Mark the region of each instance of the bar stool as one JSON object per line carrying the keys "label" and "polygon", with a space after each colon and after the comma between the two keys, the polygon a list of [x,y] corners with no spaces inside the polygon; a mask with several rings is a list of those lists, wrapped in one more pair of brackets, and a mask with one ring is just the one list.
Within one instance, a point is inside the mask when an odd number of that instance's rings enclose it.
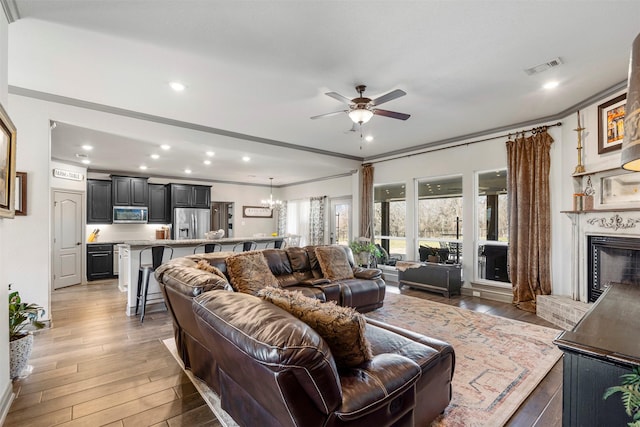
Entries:
{"label": "bar stool", "polygon": [[234,245],[233,250],[233,252],[237,252],[246,251],[256,250],[257,246],[257,243],[253,241],[243,241],[245,242],[240,242]]}
{"label": "bar stool", "polygon": [[217,243],[204,243],[200,244],[195,247],[193,252],[194,254],[199,253],[201,248],[204,248],[204,253],[219,252],[223,251],[222,250],[222,245]]}
{"label": "bar stool", "polygon": [[[140,321],[143,322],[148,294],[149,281],[152,273],[163,263],[164,259],[165,251],[169,254],[167,260],[172,259],[173,253],[173,248],[166,245],[157,245],[143,248],[140,252],[139,257],[139,268],[137,289],[135,314],[137,315],[139,308],[141,304],[141,314]],[[151,264],[142,264],[143,254],[151,252]]]}

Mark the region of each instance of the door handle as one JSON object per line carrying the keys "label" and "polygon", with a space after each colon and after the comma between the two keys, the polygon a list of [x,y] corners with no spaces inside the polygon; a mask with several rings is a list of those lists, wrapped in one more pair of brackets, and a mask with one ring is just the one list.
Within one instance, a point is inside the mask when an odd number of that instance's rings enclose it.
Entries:
{"label": "door handle", "polygon": [[76,245],[81,245],[81,242],[77,242]]}

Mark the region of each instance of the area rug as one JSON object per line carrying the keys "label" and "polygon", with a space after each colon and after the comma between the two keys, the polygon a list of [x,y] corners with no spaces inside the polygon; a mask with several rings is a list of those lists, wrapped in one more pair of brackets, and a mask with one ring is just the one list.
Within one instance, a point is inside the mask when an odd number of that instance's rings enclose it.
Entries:
{"label": "area rug", "polygon": [[[453,346],[456,354],[456,364],[453,382],[453,398],[445,413],[432,423],[432,427],[475,426],[500,426],[505,424],[513,414],[559,359],[562,353],[551,343],[560,331],[553,329],[411,297],[387,292],[383,308],[367,313],[366,316],[446,341]],[[238,426],[229,415],[221,409],[218,396],[188,370],[187,374],[223,426],[232,427]],[[173,338],[162,341],[182,366]]]}
{"label": "area rug", "polygon": [[456,354],[456,365],[452,384],[453,392],[452,401],[443,415],[433,422],[432,426],[503,426],[563,354],[551,341],[562,331],[532,324],[477,312],[407,296],[387,292],[383,308],[367,313],[366,316],[448,342],[453,346]]}

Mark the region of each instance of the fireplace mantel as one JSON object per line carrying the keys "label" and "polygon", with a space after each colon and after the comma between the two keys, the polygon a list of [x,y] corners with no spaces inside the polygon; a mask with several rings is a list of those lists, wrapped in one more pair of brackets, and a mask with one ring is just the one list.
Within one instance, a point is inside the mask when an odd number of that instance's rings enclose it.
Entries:
{"label": "fireplace mantel", "polygon": [[588,237],[593,235],[604,236],[634,237],[640,239],[640,209],[634,209],[614,208],[583,211],[561,211],[568,216],[572,223],[572,262],[571,281],[572,299],[588,303],[587,246]]}

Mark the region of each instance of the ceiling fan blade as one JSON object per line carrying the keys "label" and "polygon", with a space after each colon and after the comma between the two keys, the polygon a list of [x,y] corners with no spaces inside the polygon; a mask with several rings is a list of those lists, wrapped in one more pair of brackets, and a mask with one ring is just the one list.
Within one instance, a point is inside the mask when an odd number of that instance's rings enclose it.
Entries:
{"label": "ceiling fan blade", "polygon": [[352,100],[346,97],[335,92],[329,92],[324,94],[335,99],[348,105],[350,105],[352,104]]}
{"label": "ceiling fan blade", "polygon": [[390,92],[384,95],[379,96],[379,97],[372,100],[372,104],[376,106],[403,96],[407,94],[403,90],[397,89],[395,90]]}
{"label": "ceiling fan blade", "polygon": [[375,115],[379,115],[396,119],[405,120],[407,120],[410,116],[411,115],[407,114],[386,110],[378,109],[373,109],[373,112]]}
{"label": "ceiling fan blade", "polygon": [[322,114],[320,115],[312,116],[311,119],[316,119],[333,116],[336,115],[343,114],[348,112],[348,110],[341,110],[343,111],[339,111],[328,113]]}

